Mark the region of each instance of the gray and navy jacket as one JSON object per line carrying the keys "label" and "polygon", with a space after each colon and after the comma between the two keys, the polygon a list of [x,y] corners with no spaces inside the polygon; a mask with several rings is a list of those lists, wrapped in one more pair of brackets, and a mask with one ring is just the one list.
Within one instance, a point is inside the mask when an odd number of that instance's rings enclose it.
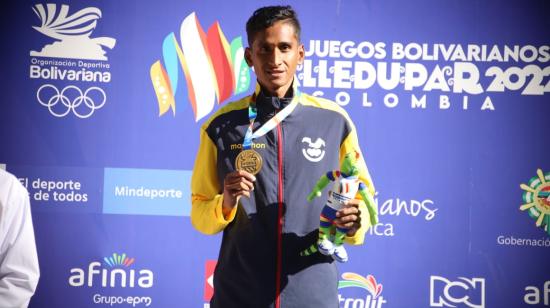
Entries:
{"label": "gray and navy jacket", "polygon": [[[222,214],[223,182],[226,174],[235,170],[234,162],[242,147],[243,140],[249,124],[248,108],[252,95],[224,106],[202,125],[200,145],[196,159],[191,183],[192,199],[191,221],[194,227],[205,234],[215,234],[223,230],[223,237],[214,276],[214,294],[210,304],[212,308],[223,307],[332,307],[338,307],[338,272],[332,258],[316,253],[309,256],[300,256],[300,252],[317,242],[320,212],[327,199],[325,195],[310,203],[305,199],[320,177],[328,171],[339,169],[341,159],[346,153],[354,150],[360,152],[357,135],[353,124],[345,111],[333,102],[301,93],[295,110],[276,127],[265,135],[253,141],[253,149],[263,157],[263,166],[256,179],[250,198],[243,197],[228,216]],[[253,126],[254,131],[290,102],[291,98],[266,97],[257,84],[255,93],[257,116]],[[365,232],[369,226],[368,211],[361,203],[362,227],[355,236],[345,239],[348,244],[357,245],[363,243]],[[374,188],[362,156],[359,162],[361,169],[360,180],[369,187],[370,193],[374,194]],[[298,93],[294,87],[289,93]]]}

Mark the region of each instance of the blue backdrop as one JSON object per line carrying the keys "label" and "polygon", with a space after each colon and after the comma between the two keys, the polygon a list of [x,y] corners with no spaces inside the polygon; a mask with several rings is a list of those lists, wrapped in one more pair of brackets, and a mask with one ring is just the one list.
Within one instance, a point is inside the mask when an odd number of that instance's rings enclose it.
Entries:
{"label": "blue backdrop", "polygon": [[[304,92],[338,101],[349,113],[357,126],[360,142],[377,191],[381,223],[370,230],[363,246],[349,248],[350,261],[340,266],[340,307],[549,307],[550,271],[550,152],[548,147],[550,74],[550,9],[547,1],[422,1],[290,1],[300,15],[307,58],[296,74]],[[3,96],[0,118],[0,166],[15,174],[29,190],[42,276],[30,307],[206,307],[212,291],[209,284],[221,237],[200,235],[190,224],[189,181],[198,144],[199,126],[222,104],[249,94],[256,77],[242,64],[242,48],[247,46],[244,22],[257,7],[273,3],[242,1],[121,1],[16,2],[2,3],[0,90]]]}

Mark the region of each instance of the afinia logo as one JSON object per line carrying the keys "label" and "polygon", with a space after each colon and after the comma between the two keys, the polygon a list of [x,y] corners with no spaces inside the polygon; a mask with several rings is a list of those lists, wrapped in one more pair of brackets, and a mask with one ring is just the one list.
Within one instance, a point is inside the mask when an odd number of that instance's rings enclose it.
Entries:
{"label": "afinia logo", "polygon": [[111,256],[104,258],[104,267],[100,262],[96,261],[90,262],[87,268],[72,268],[70,271],[69,284],[74,287],[81,287],[85,285],[89,287],[100,285],[105,288],[124,288],[128,287],[151,288],[154,282],[154,275],[152,271],[148,269],[129,269],[135,262],[135,258],[129,258],[124,254],[117,254],[115,253]]}
{"label": "afinia logo", "polygon": [[545,306],[550,306],[550,281],[545,281],[543,286],[539,290],[539,287],[535,285],[525,287],[526,292],[524,296],[524,303],[531,305],[537,305],[542,304]]}
{"label": "afinia logo", "polygon": [[183,71],[187,87],[187,96],[194,112],[195,122],[208,115],[213,109],[217,97],[218,104],[232,96],[248,90],[250,83],[250,74],[249,69],[244,59],[244,50],[240,36],[236,38],[229,44],[217,21],[205,33],[202,28],[194,12],[184,19],[180,27],[180,39],[179,43],[173,32],[166,36],[162,44],[163,64],[159,59],[151,66],[150,75],[157,98],[159,109],[159,117],[171,109],[174,116],[176,112],[176,95],[179,88],[180,72]]}
{"label": "afinia logo", "polygon": [[104,260],[107,265],[111,267],[121,266],[128,267],[132,264],[134,263],[135,259],[133,258],[127,258],[125,254],[119,255],[115,253],[113,253],[113,255],[109,257],[104,257]]}
{"label": "afinia logo", "polygon": [[372,274],[365,277],[355,273],[347,272],[342,274],[342,278],[345,280],[339,280],[338,287],[340,293],[344,293],[341,291],[348,288],[358,289],[357,288],[366,290],[368,292],[365,297],[354,295],[345,297],[341,294],[339,294],[339,306],[343,308],[364,307],[381,308],[383,304],[387,302],[381,294],[383,289],[383,285],[378,283]]}
{"label": "afinia logo", "polygon": [[531,178],[528,184],[521,184],[520,186],[524,191],[522,196],[524,204],[520,205],[520,210],[527,211],[530,217],[536,220],[536,226],[544,229],[549,236],[550,234],[550,172],[544,174],[542,170],[538,168],[536,177]]}

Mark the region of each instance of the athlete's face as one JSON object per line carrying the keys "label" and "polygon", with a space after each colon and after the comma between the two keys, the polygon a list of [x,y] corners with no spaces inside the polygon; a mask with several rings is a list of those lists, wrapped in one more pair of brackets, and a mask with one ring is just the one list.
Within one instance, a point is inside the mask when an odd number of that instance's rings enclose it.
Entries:
{"label": "athlete's face", "polygon": [[251,46],[245,49],[245,57],[249,66],[253,67],[258,80],[265,90],[269,91],[272,96],[283,97],[292,84],[297,65],[302,63],[304,58],[304,47],[298,40],[294,28],[290,23],[283,21],[278,21],[268,28],[255,34]]}

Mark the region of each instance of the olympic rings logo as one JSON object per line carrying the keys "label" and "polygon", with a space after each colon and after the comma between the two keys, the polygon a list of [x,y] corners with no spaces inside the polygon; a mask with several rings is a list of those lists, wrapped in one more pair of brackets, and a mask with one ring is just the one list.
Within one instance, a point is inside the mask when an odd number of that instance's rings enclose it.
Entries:
{"label": "olympic rings logo", "polygon": [[67,86],[60,91],[54,85],[48,84],[44,84],[38,90],[36,96],[40,105],[47,107],[51,114],[56,117],[64,117],[72,111],[74,115],[80,118],[88,118],[98,109],[102,108],[106,101],[106,94],[100,87],[90,87],[83,93],[80,88],[72,85]]}

